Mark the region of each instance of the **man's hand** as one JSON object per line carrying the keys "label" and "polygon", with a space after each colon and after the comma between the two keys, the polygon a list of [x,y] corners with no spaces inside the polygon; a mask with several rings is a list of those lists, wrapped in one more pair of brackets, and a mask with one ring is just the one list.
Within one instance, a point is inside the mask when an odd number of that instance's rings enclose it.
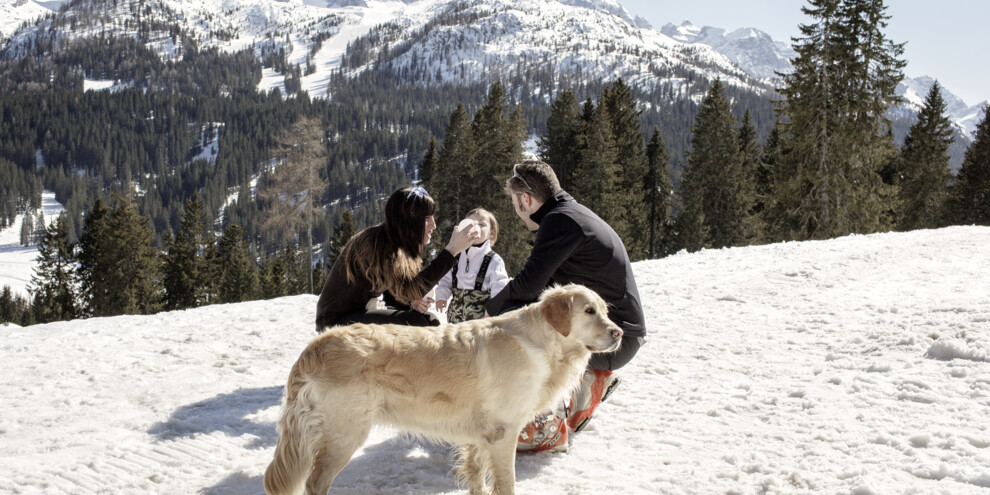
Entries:
{"label": "man's hand", "polygon": [[442,312],[444,311],[447,305],[447,300],[437,300],[435,304],[437,311]]}

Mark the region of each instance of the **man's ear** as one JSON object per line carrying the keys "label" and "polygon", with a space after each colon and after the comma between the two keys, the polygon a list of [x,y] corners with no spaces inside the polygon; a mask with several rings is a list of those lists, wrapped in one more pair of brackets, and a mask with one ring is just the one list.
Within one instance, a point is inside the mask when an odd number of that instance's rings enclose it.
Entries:
{"label": "man's ear", "polygon": [[528,192],[520,192],[519,195],[519,201],[523,211],[527,213],[531,213],[532,206],[534,201],[534,197]]}
{"label": "man's ear", "polygon": [[541,313],[544,319],[559,333],[564,336],[568,336],[571,330],[571,312],[572,298],[563,291],[553,291],[545,296],[541,302]]}

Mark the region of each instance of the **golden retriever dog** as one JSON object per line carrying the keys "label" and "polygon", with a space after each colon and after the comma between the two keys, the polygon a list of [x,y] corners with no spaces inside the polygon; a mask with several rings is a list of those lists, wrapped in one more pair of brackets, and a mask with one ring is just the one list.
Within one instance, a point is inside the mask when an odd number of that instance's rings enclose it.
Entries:
{"label": "golden retriever dog", "polygon": [[277,426],[279,434],[274,456],[263,478],[268,495],[299,494],[304,487],[309,495],[327,495],[335,478],[366,439],[374,424],[389,424],[407,432],[460,447],[458,481],[467,484],[472,495],[514,493],[517,434],[541,411],[549,410],[571,392],[578,383],[593,352],[615,352],[619,347],[623,331],[607,318],[607,304],[594,292],[578,284],[546,289],[538,303],[495,317],[436,327],[357,324],[329,329],[310,343],[290,371],[282,413]]}

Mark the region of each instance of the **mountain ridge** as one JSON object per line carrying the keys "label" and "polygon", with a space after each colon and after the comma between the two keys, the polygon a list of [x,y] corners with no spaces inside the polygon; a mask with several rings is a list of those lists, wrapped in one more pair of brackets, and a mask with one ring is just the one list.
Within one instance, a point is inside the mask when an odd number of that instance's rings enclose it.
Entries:
{"label": "mountain ridge", "polygon": [[[629,14],[619,3],[609,0],[518,1],[494,0],[422,0],[415,2],[361,0],[333,3],[339,7],[320,7],[304,2],[269,3],[257,0],[208,0],[200,3],[177,0],[151,0],[135,11],[135,3],[98,1],[72,2],[52,17],[13,33],[3,52],[6,59],[28,56],[38,37],[44,35],[64,42],[101,33],[143,38],[144,43],[165,58],[181,56],[183,46],[168,26],[180,25],[200,47],[217,47],[225,51],[252,49],[258,59],[283,50],[289,63],[309,67],[301,85],[314,97],[323,97],[329,75],[339,69],[350,46],[357,38],[376,35],[375,29],[389,29],[385,45],[374,46],[371,55],[392,61],[397,69],[408,68],[416,59],[437,61],[443,80],[477,81],[488,71],[503,72],[528,61],[536,63],[552,59],[560,67],[591,77],[610,78],[621,77],[647,91],[661,78],[678,87],[678,95],[700,97],[707,85],[695,83],[721,77],[725,83],[762,92],[770,89],[734,65],[724,55],[709,47],[682,44],[649,28],[646,22]],[[421,45],[404,47],[404,57],[376,56],[419,34]],[[472,18],[472,25],[429,23],[452,12]],[[278,75],[268,74],[260,87],[268,89],[281,85]],[[153,23],[153,28],[140,33],[133,27],[136,22]],[[463,49],[451,50],[449,42],[456,37]],[[428,84],[436,82],[434,77],[423,77],[416,82]],[[464,40],[478,42],[465,48]]]}

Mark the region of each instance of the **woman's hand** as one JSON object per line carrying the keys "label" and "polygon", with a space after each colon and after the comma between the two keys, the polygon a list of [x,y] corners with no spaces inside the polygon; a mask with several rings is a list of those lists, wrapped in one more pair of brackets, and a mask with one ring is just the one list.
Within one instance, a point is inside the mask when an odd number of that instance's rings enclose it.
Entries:
{"label": "woman's hand", "polygon": [[463,222],[455,227],[446,248],[452,255],[457,255],[480,241],[480,229],[475,221]]}
{"label": "woman's hand", "polygon": [[412,303],[411,308],[418,312],[425,314],[433,303],[433,299],[428,297]]}

